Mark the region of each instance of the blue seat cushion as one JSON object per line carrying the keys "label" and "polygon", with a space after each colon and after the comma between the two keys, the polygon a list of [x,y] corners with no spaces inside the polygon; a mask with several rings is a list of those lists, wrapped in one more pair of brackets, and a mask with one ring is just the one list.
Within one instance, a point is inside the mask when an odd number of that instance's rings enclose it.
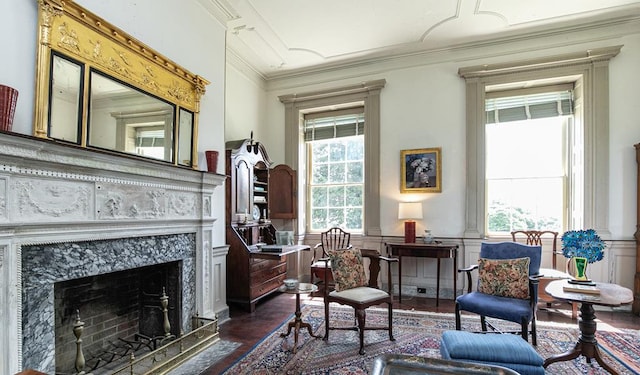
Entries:
{"label": "blue seat cushion", "polygon": [[460,331],[445,331],[442,336],[440,346],[441,357],[446,359],[489,364],[510,368],[522,374],[540,375],[545,374],[543,366],[544,360],[531,345],[519,336],[508,334],[483,334]]}
{"label": "blue seat cushion", "polygon": [[472,292],[463,295],[456,298],[456,302],[459,304],[460,310],[471,312],[489,317],[520,323],[522,318],[525,317],[527,322],[532,320],[533,314],[529,299],[517,299],[486,294],[478,292]]}

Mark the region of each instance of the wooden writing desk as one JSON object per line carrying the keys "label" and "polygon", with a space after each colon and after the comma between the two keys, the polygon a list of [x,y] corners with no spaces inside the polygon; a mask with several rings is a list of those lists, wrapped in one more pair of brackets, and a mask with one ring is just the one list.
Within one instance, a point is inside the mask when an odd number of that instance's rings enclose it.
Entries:
{"label": "wooden writing desk", "polygon": [[390,256],[397,256],[399,259],[398,265],[399,283],[399,302],[401,302],[402,290],[402,256],[430,258],[437,258],[437,276],[436,299],[436,306],[439,305],[440,277],[440,259],[445,258],[453,259],[453,299],[456,299],[457,281],[457,264],[458,244],[443,244],[433,243],[429,244],[421,243],[386,243],[387,251]]}

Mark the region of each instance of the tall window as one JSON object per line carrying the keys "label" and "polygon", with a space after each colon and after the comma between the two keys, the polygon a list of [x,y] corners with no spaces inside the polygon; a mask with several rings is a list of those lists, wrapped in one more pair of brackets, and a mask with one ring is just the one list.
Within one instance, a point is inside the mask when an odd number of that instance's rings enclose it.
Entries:
{"label": "tall window", "polygon": [[505,234],[513,230],[545,230],[564,231],[569,200],[566,193],[569,179],[569,170],[567,166],[568,152],[572,148],[568,141],[568,131],[572,121],[572,99],[570,89],[559,92],[542,92],[534,94],[509,96],[514,92],[487,92],[485,104],[486,116],[486,204],[488,234]]}
{"label": "tall window", "polygon": [[466,91],[466,150],[467,154],[466,175],[466,193],[465,238],[485,238],[487,234],[486,187],[486,126],[487,120],[485,108],[487,94],[499,90],[525,89],[553,84],[573,83],[573,123],[569,124],[568,141],[573,147],[567,154],[568,175],[567,190],[568,207],[566,215],[566,229],[594,228],[604,238],[610,237],[609,220],[609,61],[620,52],[621,45],[568,53],[562,55],[495,64],[485,64],[460,68],[458,74],[465,79]]}
{"label": "tall window", "polygon": [[352,232],[363,232],[364,210],[364,115],[362,107],[344,110],[306,114],[304,124],[304,138],[307,145],[307,156],[309,177],[307,187],[308,205],[308,231],[313,232],[323,231],[336,225]]}

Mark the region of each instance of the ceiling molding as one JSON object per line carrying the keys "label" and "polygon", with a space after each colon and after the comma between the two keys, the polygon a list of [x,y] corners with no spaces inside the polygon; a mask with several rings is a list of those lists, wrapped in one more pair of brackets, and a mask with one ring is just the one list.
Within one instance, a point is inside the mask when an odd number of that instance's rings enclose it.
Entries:
{"label": "ceiling molding", "polygon": [[[302,68],[267,74],[263,75],[268,82],[270,87],[278,81],[329,73],[339,71],[360,70],[359,75],[366,74],[361,70],[374,66],[387,68],[375,69],[369,73],[377,73],[388,70],[390,65],[395,69],[412,67],[455,60],[483,58],[497,56],[496,48],[501,49],[499,55],[525,52],[567,46],[568,41],[572,44],[595,42],[640,33],[640,16],[613,19],[585,25],[544,30],[536,33],[529,33],[460,44],[439,48],[392,54],[384,54],[383,50],[364,58],[358,58],[343,60]],[[518,47],[518,44],[526,45],[526,48]]]}
{"label": "ceiling molding", "polygon": [[230,4],[225,0],[195,0],[199,3],[226,28],[227,27],[227,23],[236,19],[240,18],[240,16]]}

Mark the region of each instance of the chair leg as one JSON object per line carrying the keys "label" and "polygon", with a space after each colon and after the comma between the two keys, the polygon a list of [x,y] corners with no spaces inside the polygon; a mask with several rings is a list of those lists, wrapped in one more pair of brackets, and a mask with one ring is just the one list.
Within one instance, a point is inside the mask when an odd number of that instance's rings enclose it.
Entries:
{"label": "chair leg", "polygon": [[480,318],[481,324],[481,328],[483,332],[485,332],[487,331],[487,327],[486,318],[484,315],[481,315]]}
{"label": "chair leg", "polygon": [[522,318],[521,323],[521,335],[524,340],[528,342],[528,323],[526,319],[524,318]]}
{"label": "chair leg", "polygon": [[324,341],[327,341],[329,336],[329,303],[328,303],[325,298],[324,304],[325,316],[325,334],[323,338]]}
{"label": "chair leg", "polygon": [[537,346],[537,332],[536,323],[536,319],[535,316],[532,320],[531,324],[532,330],[531,328],[532,344],[533,346]]}
{"label": "chair leg", "polygon": [[390,302],[388,305],[388,319],[389,337],[390,341],[395,341],[395,339],[393,335],[393,312],[392,305]]}
{"label": "chair leg", "polygon": [[578,313],[578,303],[574,302],[571,303],[572,307],[572,319],[577,319]]}
{"label": "chair leg", "polygon": [[458,303],[456,301],[455,308],[455,318],[456,330],[461,330],[461,324],[460,311],[460,307]]}
{"label": "chair leg", "polygon": [[359,336],[360,345],[359,354],[363,355],[365,354],[364,347],[364,336],[366,317],[366,311],[364,310],[357,310],[356,312],[358,324]]}

